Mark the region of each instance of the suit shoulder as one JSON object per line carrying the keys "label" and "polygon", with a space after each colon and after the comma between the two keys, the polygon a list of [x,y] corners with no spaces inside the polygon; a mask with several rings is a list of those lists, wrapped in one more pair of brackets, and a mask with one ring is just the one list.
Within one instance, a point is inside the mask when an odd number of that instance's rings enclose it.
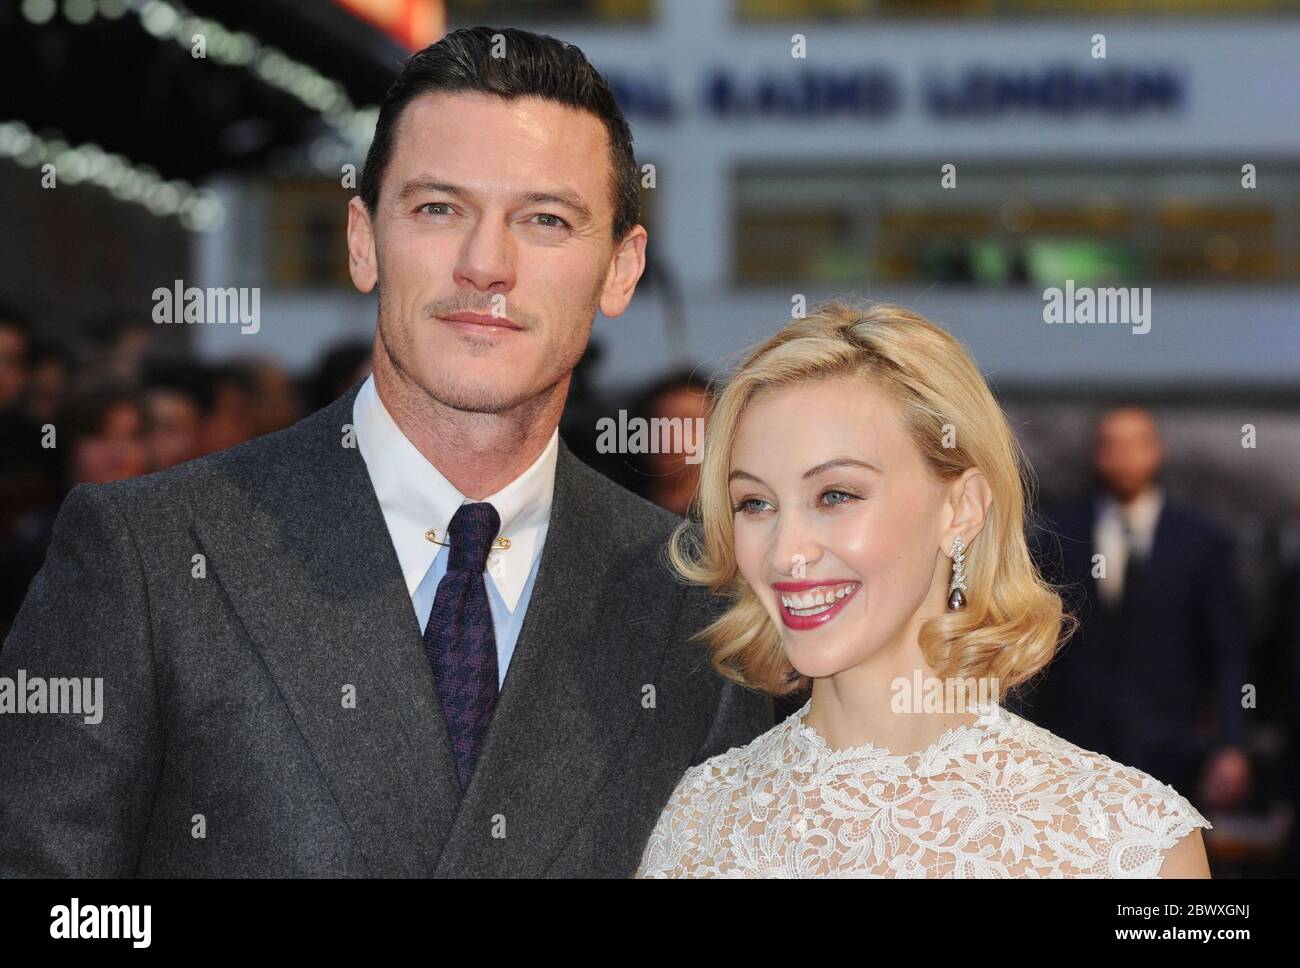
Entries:
{"label": "suit shoulder", "polygon": [[681,523],[683,519],[635,494],[601,474],[566,450],[564,457],[572,486],[592,514],[619,523],[621,530],[643,534],[662,542]]}
{"label": "suit shoulder", "polygon": [[1163,513],[1167,517],[1171,531],[1184,538],[1190,538],[1207,542],[1228,540],[1229,532],[1211,516],[1195,507],[1174,501],[1167,501]]}
{"label": "suit shoulder", "polygon": [[1081,499],[1075,501],[1045,506],[1039,509],[1030,516],[1030,524],[1037,533],[1051,533],[1072,539],[1089,534],[1092,526],[1094,510],[1090,499]]}

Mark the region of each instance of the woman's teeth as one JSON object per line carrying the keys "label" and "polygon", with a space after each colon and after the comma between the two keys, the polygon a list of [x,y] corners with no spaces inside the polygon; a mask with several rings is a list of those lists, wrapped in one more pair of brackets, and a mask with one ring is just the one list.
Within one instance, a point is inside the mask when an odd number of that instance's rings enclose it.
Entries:
{"label": "woman's teeth", "polygon": [[836,602],[852,592],[857,586],[855,582],[837,586],[829,586],[813,589],[801,594],[781,593],[780,598],[782,605],[794,615],[799,616],[816,615],[833,607]]}

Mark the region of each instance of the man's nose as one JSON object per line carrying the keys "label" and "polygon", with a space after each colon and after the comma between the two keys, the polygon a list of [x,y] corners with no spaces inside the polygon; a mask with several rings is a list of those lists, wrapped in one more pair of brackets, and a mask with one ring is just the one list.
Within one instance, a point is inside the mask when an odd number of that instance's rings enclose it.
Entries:
{"label": "man's nose", "polygon": [[482,219],[474,227],[465,239],[455,271],[455,280],[458,285],[486,292],[505,292],[513,289],[516,281],[515,266],[515,242],[503,221],[492,219]]}

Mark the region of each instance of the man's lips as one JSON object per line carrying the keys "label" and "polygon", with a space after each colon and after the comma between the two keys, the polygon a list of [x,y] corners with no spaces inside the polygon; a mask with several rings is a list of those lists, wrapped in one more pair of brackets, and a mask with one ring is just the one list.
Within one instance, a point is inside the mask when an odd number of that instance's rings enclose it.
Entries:
{"label": "man's lips", "polygon": [[488,314],[469,312],[459,312],[435,317],[441,320],[463,328],[482,329],[489,328],[501,331],[519,331],[523,329],[507,317],[500,317]]}

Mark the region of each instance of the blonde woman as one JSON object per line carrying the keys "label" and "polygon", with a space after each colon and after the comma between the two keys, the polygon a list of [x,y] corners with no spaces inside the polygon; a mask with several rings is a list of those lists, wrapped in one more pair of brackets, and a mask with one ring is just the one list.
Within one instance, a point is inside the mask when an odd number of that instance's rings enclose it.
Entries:
{"label": "blonde woman", "polygon": [[1046,666],[1069,623],[1057,593],[1036,574],[1023,537],[1025,496],[1017,443],[977,367],[953,336],[911,312],[886,304],[863,310],[833,302],[788,326],[751,354],[719,396],[710,418],[700,479],[700,529],[679,528],[670,551],[679,572],[731,600],[730,610],[702,633],[720,674],[773,696],[812,687],[804,707],[748,745],[711,758],[684,774],[645,848],[638,876],[819,877],[1209,877],[1200,828],[1211,826],[1176,790],[1137,770],[1071,744],[1005,709],[998,698]]}

